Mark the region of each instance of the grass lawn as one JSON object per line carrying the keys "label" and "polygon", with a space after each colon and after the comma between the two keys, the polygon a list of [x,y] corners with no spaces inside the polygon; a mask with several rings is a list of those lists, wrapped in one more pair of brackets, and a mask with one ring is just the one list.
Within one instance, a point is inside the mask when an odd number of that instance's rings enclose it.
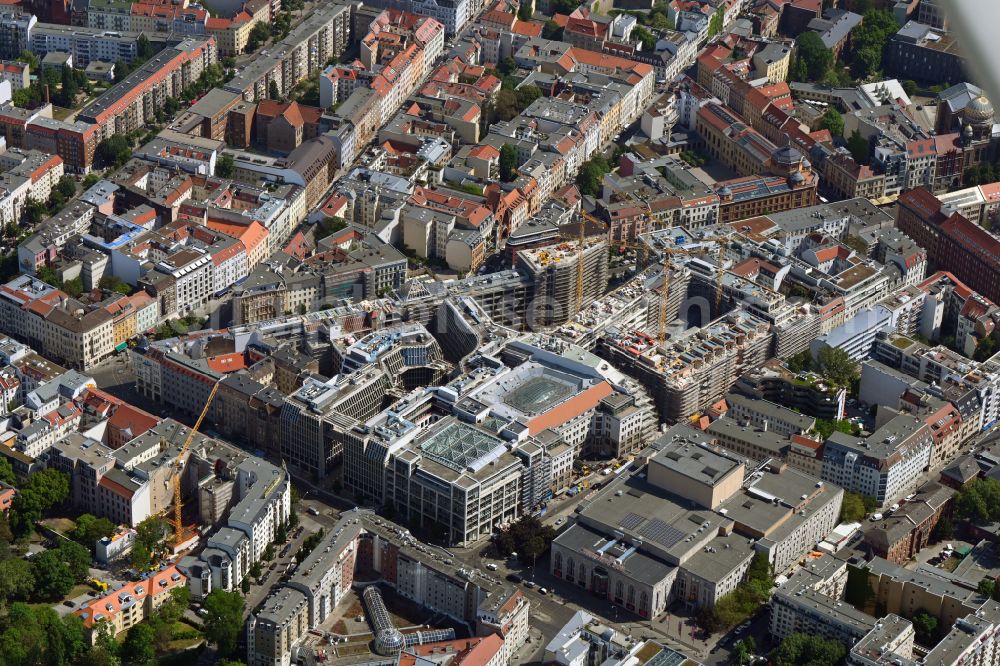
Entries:
{"label": "grass lawn", "polygon": [[60,121],[64,120],[70,116],[74,111],[73,109],[69,109],[53,105],[53,118]]}
{"label": "grass lawn", "polygon": [[941,563],[941,568],[949,572],[953,572],[961,561],[962,558],[953,556]]}
{"label": "grass lawn", "polygon": [[55,518],[44,519],[41,523],[48,527],[67,536],[77,527],[74,521],[68,518],[60,518]]}

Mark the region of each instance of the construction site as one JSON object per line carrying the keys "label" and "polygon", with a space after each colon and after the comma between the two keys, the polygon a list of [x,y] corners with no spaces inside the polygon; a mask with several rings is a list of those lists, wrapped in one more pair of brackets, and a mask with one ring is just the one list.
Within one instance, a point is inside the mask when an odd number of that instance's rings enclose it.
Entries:
{"label": "construction site", "polygon": [[514,266],[530,278],[534,285],[534,301],[529,311],[529,327],[535,328],[565,323],[573,313],[589,306],[605,294],[609,279],[609,247],[607,241],[602,237],[573,242],[563,242],[519,252]]}

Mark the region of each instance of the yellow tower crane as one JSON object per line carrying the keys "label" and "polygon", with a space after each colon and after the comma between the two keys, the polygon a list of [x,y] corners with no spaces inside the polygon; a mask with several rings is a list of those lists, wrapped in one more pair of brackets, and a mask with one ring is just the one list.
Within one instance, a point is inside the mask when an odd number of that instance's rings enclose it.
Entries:
{"label": "yellow tower crane", "polygon": [[[670,271],[672,262],[671,258],[676,255],[684,256],[712,254],[713,249],[707,248],[699,248],[691,249],[666,247],[656,249],[664,254],[661,263],[661,279],[659,304],[658,341],[662,343],[666,338],[666,321],[669,292]],[[715,306],[718,313],[720,307],[723,289],[722,251],[723,251],[722,241],[729,240],[725,237],[710,237],[697,240],[700,242],[718,242],[719,271],[717,273],[715,287]],[[634,249],[638,251],[652,251],[652,248],[644,244],[624,242],[617,245],[624,249]]]}
{"label": "yellow tower crane", "polygon": [[606,230],[608,225],[605,221],[581,209],[580,214],[581,218],[577,251],[576,300],[575,298],[576,310],[578,312],[583,309],[585,268],[584,267],[584,255],[586,232],[586,223],[590,222]]}
{"label": "yellow tower crane", "polygon": [[183,525],[182,517],[181,477],[183,469],[184,458],[189,450],[195,435],[207,414],[220,385],[217,381],[213,386],[202,410],[194,425],[183,442],[181,449],[173,464],[174,472],[172,479],[174,499],[173,516],[170,522],[174,531],[174,547],[179,547],[186,539],[185,529]]}

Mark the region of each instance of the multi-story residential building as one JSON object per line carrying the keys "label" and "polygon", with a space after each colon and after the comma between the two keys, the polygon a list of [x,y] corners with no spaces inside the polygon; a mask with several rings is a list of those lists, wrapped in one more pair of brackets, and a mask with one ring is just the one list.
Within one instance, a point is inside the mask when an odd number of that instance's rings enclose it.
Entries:
{"label": "multi-story residential building", "polygon": [[104,308],[87,306],[71,298],[65,293],[29,276],[22,276],[0,287],[0,327],[6,333],[35,347],[46,350],[48,356],[76,368],[87,370],[109,357],[114,352],[113,317]]}
{"label": "multi-story residential building", "polygon": [[441,23],[444,27],[448,35],[454,35],[462,30],[472,16],[470,0],[406,0],[400,3],[387,0],[375,0],[371,6],[386,9],[401,9],[409,13],[432,18]]}
{"label": "multi-story residential building", "polygon": [[904,564],[914,558],[924,547],[929,545],[932,532],[944,513],[949,509],[955,490],[934,481],[920,488],[898,511],[878,522],[864,533],[864,541],[874,555],[898,564]]}
{"label": "multi-story residential building", "polygon": [[274,81],[282,95],[287,95],[294,85],[316,70],[320,70],[332,59],[342,54],[347,47],[352,33],[353,5],[330,2],[318,7],[301,21],[284,39],[268,48],[267,55],[260,55],[246,65],[228,82],[222,86],[224,90],[241,94],[246,101],[251,102],[269,97],[270,82]]}
{"label": "multi-story residential building", "polygon": [[287,522],[291,509],[289,474],[285,470],[220,442],[199,438],[193,447],[188,466],[196,470],[198,502],[204,522],[224,525],[208,538],[205,549],[196,556],[185,556],[178,561],[178,566],[190,579],[189,585],[194,596],[202,598],[214,590],[236,591],[252,565],[261,560],[265,550],[273,542],[279,526]]}
{"label": "multi-story residential building", "polygon": [[20,90],[26,88],[30,85],[30,66],[26,63],[15,61],[4,61],[0,63],[0,81],[6,81],[10,83],[13,91]]}
{"label": "multi-story residential building", "polygon": [[98,126],[102,138],[117,134],[126,134],[142,126],[160,110],[168,97],[177,97],[180,91],[197,80],[203,70],[217,61],[217,50],[214,38],[187,38],[175,47],[166,48],[82,110],[78,119]]}
{"label": "multi-story residential building", "polygon": [[885,54],[886,72],[901,79],[918,77],[922,80],[944,82],[961,81],[966,78],[967,67],[955,36],[914,21],[908,21],[888,42]]}
{"label": "multi-story residential building", "polygon": [[120,31],[64,25],[36,23],[30,31],[29,48],[41,58],[51,52],[61,52],[70,54],[76,67],[83,68],[95,61],[114,63],[120,61],[131,64],[139,55],[138,39],[144,34],[149,39],[161,42],[166,41],[167,34],[130,30]]}
{"label": "multi-story residential building", "polygon": [[753,368],[761,366],[768,357],[773,339],[772,327],[766,322],[745,312],[734,311],[701,328],[692,328],[668,341],[665,350],[645,331],[628,332],[612,329],[598,342],[597,353],[644,383],[656,402],[661,420],[678,421],[695,413],[722,398],[739,377]]}
{"label": "multi-story residential building", "polygon": [[997,268],[996,257],[1000,256],[1000,242],[992,234],[946,206],[926,189],[920,188],[903,193],[900,197],[897,212],[897,227],[927,251],[927,258],[932,267],[946,267],[959,279],[994,302],[1000,299],[1000,272]]}
{"label": "multi-story residential building", "polygon": [[930,463],[933,441],[931,432],[923,419],[907,414],[898,414],[863,439],[842,433],[835,433],[827,439],[824,449],[822,476],[824,480],[840,485],[850,491],[874,497],[881,507],[890,505],[916,487],[920,474]]}
{"label": "multi-story residential building", "polygon": [[770,634],[780,640],[794,633],[807,633],[853,645],[876,627],[876,619],[841,600],[847,584],[848,573],[846,561],[828,555],[810,561],[810,566],[800,568],[773,594],[770,618]]}
{"label": "multi-story residential building", "polygon": [[[475,634],[488,638],[495,634],[502,638],[502,645],[496,648],[495,656],[484,663],[492,664],[509,663],[517,649],[527,641],[530,605],[524,594],[515,587],[491,577],[468,571],[448,560],[432,556],[427,548],[414,542],[400,527],[367,511],[355,510],[344,514],[329,536],[299,565],[287,584],[280,588],[248,617],[246,627],[247,663],[256,666],[288,666],[307,632],[317,627],[333,610],[339,597],[350,587],[356,570],[377,572],[384,582],[383,589],[399,595],[429,612],[442,615],[454,622],[471,627]],[[395,648],[387,651],[395,655],[404,647],[400,635]]]}
{"label": "multi-story residential building", "polygon": [[88,602],[74,613],[81,621],[91,643],[95,643],[100,636],[100,630],[106,622],[116,635],[127,631],[151,615],[165,602],[170,598],[174,589],[185,586],[187,579],[175,566],[169,566],[152,574],[142,581],[126,584],[122,587]]}

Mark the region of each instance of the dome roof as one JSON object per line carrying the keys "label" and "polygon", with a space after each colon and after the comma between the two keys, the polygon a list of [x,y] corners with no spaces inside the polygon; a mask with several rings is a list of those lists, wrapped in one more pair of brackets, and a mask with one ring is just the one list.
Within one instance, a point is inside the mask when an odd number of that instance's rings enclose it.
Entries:
{"label": "dome roof", "polygon": [[376,653],[385,656],[397,655],[402,651],[405,646],[405,640],[401,633],[396,628],[387,628],[379,631],[375,637],[374,648]]}
{"label": "dome roof", "polygon": [[981,95],[972,99],[967,105],[964,111],[965,117],[971,122],[991,122],[994,115],[994,109],[990,101],[985,96]]}
{"label": "dome roof", "polygon": [[791,175],[791,180],[795,183],[801,183],[805,181],[805,178],[801,172],[797,171]]}
{"label": "dome roof", "polygon": [[789,165],[795,164],[802,160],[803,156],[798,150],[790,146],[785,146],[774,152],[772,157],[778,164]]}

